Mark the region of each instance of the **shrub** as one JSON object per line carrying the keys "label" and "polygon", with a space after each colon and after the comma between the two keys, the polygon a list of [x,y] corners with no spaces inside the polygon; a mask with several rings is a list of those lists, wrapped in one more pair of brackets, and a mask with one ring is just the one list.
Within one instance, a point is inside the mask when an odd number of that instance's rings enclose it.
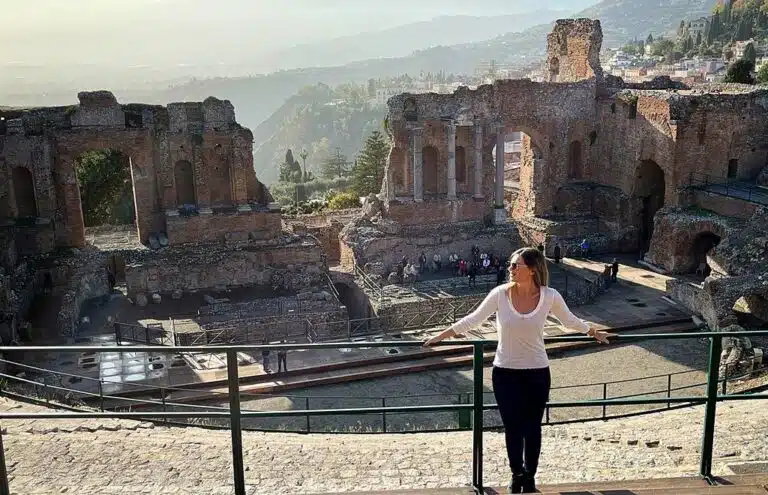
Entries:
{"label": "shrub", "polygon": [[332,210],[338,210],[350,208],[357,208],[361,206],[361,204],[358,196],[351,192],[337,194],[329,198],[328,204],[328,208]]}

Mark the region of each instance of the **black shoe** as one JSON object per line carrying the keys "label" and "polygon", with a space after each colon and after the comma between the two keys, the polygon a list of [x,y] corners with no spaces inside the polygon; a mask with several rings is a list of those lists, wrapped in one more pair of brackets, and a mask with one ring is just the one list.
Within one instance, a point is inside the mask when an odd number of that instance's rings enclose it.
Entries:
{"label": "black shoe", "polygon": [[518,493],[522,493],[523,488],[524,476],[523,474],[513,474],[512,480],[510,482],[508,486],[509,493],[513,494]]}
{"label": "black shoe", "polygon": [[525,475],[522,480],[522,489],[521,493],[536,493],[537,491],[535,483],[535,478],[530,475]]}

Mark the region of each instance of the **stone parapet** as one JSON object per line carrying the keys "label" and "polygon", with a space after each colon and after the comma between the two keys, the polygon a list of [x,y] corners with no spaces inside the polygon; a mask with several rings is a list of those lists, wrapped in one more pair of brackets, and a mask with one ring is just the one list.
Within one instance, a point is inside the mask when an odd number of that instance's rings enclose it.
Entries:
{"label": "stone parapet", "polygon": [[226,243],[239,243],[251,240],[268,240],[278,237],[282,228],[281,215],[277,213],[250,210],[250,206],[247,211],[236,210],[222,211],[211,210],[207,215],[201,210],[200,214],[190,215],[166,214],[167,235],[170,245],[176,245],[201,242]]}

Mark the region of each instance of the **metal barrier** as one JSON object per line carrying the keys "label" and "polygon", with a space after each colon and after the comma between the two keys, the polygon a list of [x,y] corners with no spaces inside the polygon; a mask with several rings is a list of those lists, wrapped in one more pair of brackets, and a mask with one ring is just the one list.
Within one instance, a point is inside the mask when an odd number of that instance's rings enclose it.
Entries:
{"label": "metal barrier", "polygon": [[768,188],[762,187],[756,184],[745,181],[732,178],[716,176],[697,172],[691,172],[689,180],[689,187],[705,190],[712,193],[744,200],[751,202],[768,205]]}
{"label": "metal barrier", "polygon": [[[225,346],[216,348],[217,352],[226,352],[229,409],[203,412],[99,412],[0,412],[0,420],[27,419],[113,418],[136,419],[154,418],[159,419],[208,418],[228,419],[230,423],[232,446],[234,489],[237,495],[245,495],[242,431],[242,418],[321,416],[336,415],[471,411],[473,438],[472,487],[479,493],[483,493],[483,411],[499,408],[497,404],[484,404],[483,376],[484,362],[484,348],[497,345],[497,341],[475,340],[456,342],[442,342],[438,346],[473,346],[473,402],[469,404],[382,407],[278,411],[242,411],[240,403],[238,351],[271,350],[329,349],[365,347],[420,346],[422,342],[355,342],[254,346]],[[645,340],[660,340],[706,338],[710,339],[706,392],[705,396],[690,396],[658,398],[630,398],[599,400],[548,402],[548,408],[609,406],[615,405],[664,404],[706,404],[702,440],[699,474],[712,484],[712,461],[717,402],[721,401],[738,400],[768,399],[768,395],[752,394],[718,394],[720,358],[723,338],[768,335],[768,330],[735,332],[703,332],[668,334],[618,335],[613,340],[629,342]],[[124,346],[30,346],[26,347],[0,347],[0,353],[15,352],[128,352]],[[0,494],[10,494],[4,451],[0,435]],[[545,338],[547,342],[592,341],[588,336],[562,336]],[[210,352],[210,346],[175,348],[176,352]],[[157,352],[157,347],[131,346],[130,352]]]}

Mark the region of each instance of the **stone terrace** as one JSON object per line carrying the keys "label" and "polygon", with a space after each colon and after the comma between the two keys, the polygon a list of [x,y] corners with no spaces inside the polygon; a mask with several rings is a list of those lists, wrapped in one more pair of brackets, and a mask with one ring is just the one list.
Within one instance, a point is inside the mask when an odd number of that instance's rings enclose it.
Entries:
{"label": "stone terrace", "polygon": [[[94,494],[143,493],[232,494],[230,432],[195,428],[169,428],[149,423],[124,420],[67,420],[4,420],[6,457],[12,494],[85,493]],[[455,487],[466,486],[471,478],[471,432],[395,435],[310,435],[244,432],[244,440],[247,493],[318,493],[356,490]],[[546,483],[693,476],[697,473],[704,411],[702,406],[623,420],[545,428],[540,481]],[[713,473],[720,476],[763,469],[768,458],[768,439],[765,435],[768,410],[754,400],[718,406]],[[502,433],[485,433],[485,486],[507,485],[508,479]],[[1,399],[0,408],[5,411],[44,411],[44,408]]]}

